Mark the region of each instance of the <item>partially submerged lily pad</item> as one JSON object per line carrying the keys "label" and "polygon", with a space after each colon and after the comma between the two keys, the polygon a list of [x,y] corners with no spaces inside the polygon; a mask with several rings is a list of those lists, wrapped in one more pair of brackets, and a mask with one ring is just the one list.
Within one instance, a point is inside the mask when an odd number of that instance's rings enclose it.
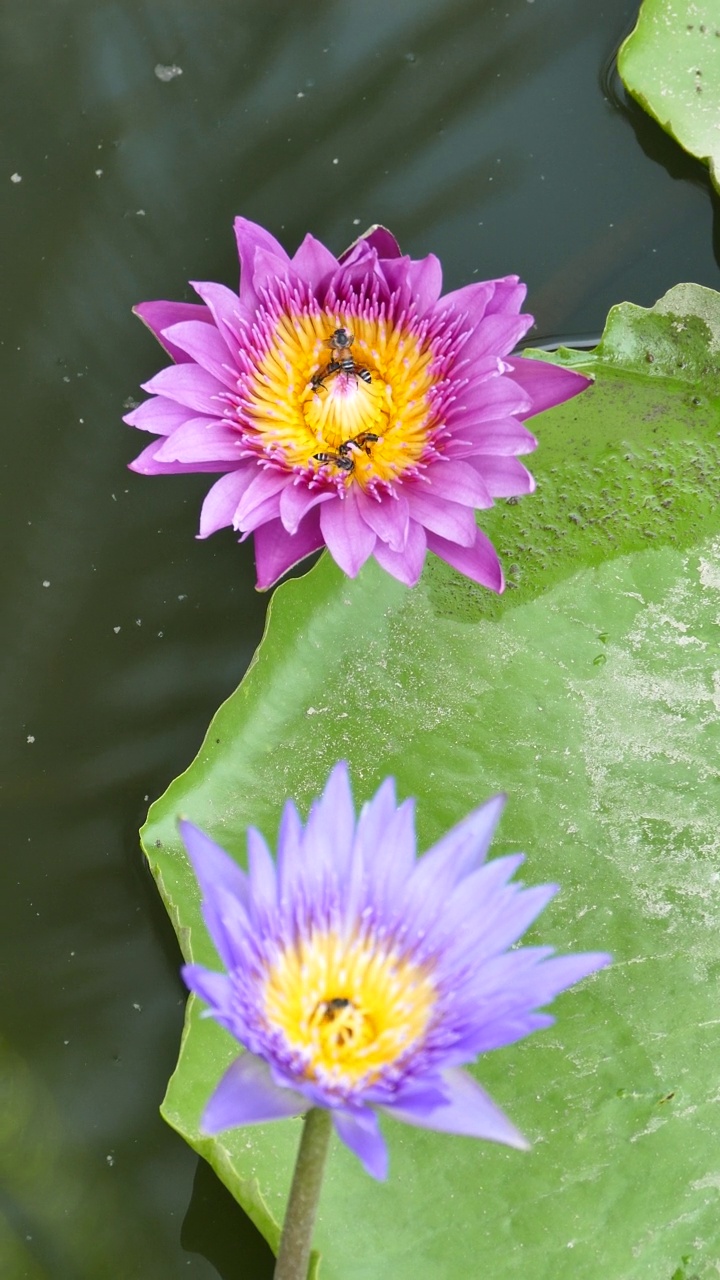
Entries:
{"label": "partially submerged lily pad", "polygon": [[636,26],[618,53],[618,70],[627,90],[654,119],[688,152],[709,166],[713,184],[720,191],[720,9],[716,0],[694,0],[690,5],[678,0],[643,0]]}
{"label": "partially submerged lily pad", "polygon": [[[481,1269],[495,1280],[651,1280],[678,1275],[714,1276],[720,1241],[717,1221],[720,898],[719,776],[720,616],[720,296],[690,284],[673,290],[650,311],[626,304],[614,309],[595,352],[561,352],[552,358],[595,376],[595,385],[576,400],[535,418],[537,494],[482,514],[483,525],[501,550],[510,585],[499,599],[434,560],[411,592],[371,563],[351,582],[327,559],[275,592],[265,636],[246,679],[215,716],[197,759],[151,809],[143,844],[186,957],[217,965],[199,914],[198,891],[176,831],[177,814],[184,813],[242,860],[245,826],[252,821],[273,843],[283,799],[292,794],[305,810],[337,758],[349,759],[358,803],[393,773],[401,796],[417,794],[421,848],[495,790],[511,795],[493,855],[525,849],[527,884],[558,880],[563,889],[531,936],[562,951],[610,949],[616,965],[555,1002],[556,1027],[478,1061],[476,1076],[535,1146],[529,1154],[384,1123],[391,1154],[390,1181],[378,1186],[337,1142],[332,1150],[317,1232],[321,1280],[470,1278]],[[179,1062],[162,1108],[166,1119],[204,1156],[276,1247],[300,1128],[296,1119],[203,1138],[197,1127],[203,1106],[237,1048],[191,1001]]]}

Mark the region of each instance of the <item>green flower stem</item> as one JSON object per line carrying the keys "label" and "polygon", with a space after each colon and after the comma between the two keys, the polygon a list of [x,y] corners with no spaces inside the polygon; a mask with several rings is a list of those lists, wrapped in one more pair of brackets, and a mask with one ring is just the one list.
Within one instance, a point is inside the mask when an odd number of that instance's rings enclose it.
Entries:
{"label": "green flower stem", "polygon": [[306,1114],[274,1272],[274,1280],[307,1280],[313,1233],[332,1124],[330,1111],[314,1107]]}

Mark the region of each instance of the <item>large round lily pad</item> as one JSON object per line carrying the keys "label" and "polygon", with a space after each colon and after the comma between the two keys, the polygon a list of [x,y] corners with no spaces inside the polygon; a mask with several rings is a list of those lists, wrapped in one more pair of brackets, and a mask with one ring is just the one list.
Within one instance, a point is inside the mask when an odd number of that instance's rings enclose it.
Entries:
{"label": "large round lily pad", "polygon": [[[402,795],[418,795],[421,847],[495,790],[511,795],[494,852],[527,851],[526,882],[560,881],[563,891],[539,920],[531,938],[565,949],[610,949],[616,964],[558,1000],[556,1027],[479,1061],[475,1074],[534,1144],[529,1154],[384,1123],[392,1157],[389,1183],[376,1185],[338,1142],[332,1149],[317,1233],[321,1280],[465,1280],[480,1274],[498,1280],[678,1280],[716,1276],[719,1261],[720,865],[718,752],[720,697],[720,297],[698,286],[679,286],[649,312],[626,304],[614,310],[597,351],[554,357],[596,376],[595,386],[574,401],[536,418],[538,494],[482,516],[503,557],[510,584],[503,598],[492,597],[435,560],[410,592],[370,563],[355,582],[346,580],[329,560],[275,592],[265,638],[245,679],[214,719],[197,759],[152,808],[143,836],[144,847],[186,956],[217,963],[199,916],[197,890],[176,832],[177,815],[184,812],[242,859],[244,826],[253,821],[272,841],[286,794],[306,807],[338,757],[350,759],[358,802],[391,772]],[[197,1132],[202,1107],[236,1048],[226,1034],[191,1006],[180,1058],[162,1109],[166,1118],[215,1168],[273,1245],[277,1242],[299,1130],[298,1120],[237,1130],[209,1140]]]}

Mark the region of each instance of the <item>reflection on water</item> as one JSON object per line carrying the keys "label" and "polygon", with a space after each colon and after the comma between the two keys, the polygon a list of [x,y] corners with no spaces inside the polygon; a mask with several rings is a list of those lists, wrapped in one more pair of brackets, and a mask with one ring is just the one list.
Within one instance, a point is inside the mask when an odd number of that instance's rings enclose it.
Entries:
{"label": "reflection on water", "polygon": [[[411,254],[439,253],[449,288],[474,278],[516,271],[529,281],[538,338],[600,331],[608,306],[626,296],[646,306],[680,278],[719,284],[712,248],[713,197],[703,170],[610,92],[601,72],[636,9],[635,0],[578,6],[575,0],[420,0],[411,6],[303,2],[278,8],[256,0],[200,6],[189,0],[78,0],[71,6],[26,0],[0,9],[4,166],[0,166],[0,228],[6,253],[0,345],[4,393],[3,504],[7,553],[3,558],[3,818],[11,855],[0,901],[0,928],[13,981],[7,985],[4,1072],[15,1104],[4,1124],[2,1277],[146,1277],[270,1275],[268,1257],[236,1245],[238,1215],[204,1167],[192,1191],[197,1161],[156,1113],[176,1056],[183,1004],[175,939],[139,857],[136,832],[148,803],[191,760],[213,710],[239,680],[260,635],[266,602],[253,589],[252,547],[223,534],[203,545],[193,540],[206,479],[192,476],[147,480],[125,472],[138,440],[119,422],[125,404],[160,363],[159,351],[129,311],[143,297],[190,298],[190,278],[237,279],[231,220],[240,212],[269,226],[292,250],[309,228],[339,251],[372,221],[388,222]],[[158,78],[156,66],[181,68],[182,74]]]}

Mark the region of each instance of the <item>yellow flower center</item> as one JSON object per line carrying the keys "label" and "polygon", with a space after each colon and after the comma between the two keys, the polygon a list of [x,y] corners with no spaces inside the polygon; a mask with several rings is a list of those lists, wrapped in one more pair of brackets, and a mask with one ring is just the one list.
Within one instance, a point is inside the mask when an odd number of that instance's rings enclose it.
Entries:
{"label": "yellow flower center", "polygon": [[290,1048],[300,1053],[305,1062],[306,1078],[343,1086],[368,1085],[422,1038],[428,1026],[436,1000],[434,985],[425,969],[391,949],[385,949],[370,937],[356,937],[347,942],[333,932],[315,933],[286,949],[269,969],[265,980],[261,1003],[269,1028],[282,1030]]}
{"label": "yellow flower center", "polygon": [[434,383],[431,350],[413,331],[378,317],[300,313],[280,316],[268,351],[255,370],[243,399],[243,419],[258,447],[290,468],[308,468],[365,488],[377,482],[393,482],[423,457],[435,422],[429,393]]}

